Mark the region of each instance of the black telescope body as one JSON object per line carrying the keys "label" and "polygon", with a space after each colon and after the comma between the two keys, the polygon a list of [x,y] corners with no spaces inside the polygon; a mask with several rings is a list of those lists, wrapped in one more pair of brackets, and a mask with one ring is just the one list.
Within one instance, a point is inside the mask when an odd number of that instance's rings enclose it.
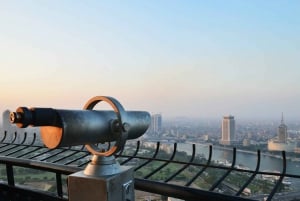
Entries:
{"label": "black telescope body", "polygon": [[[44,144],[49,148],[66,147],[80,145],[85,145],[85,147],[93,156],[84,171],[77,172],[68,176],[68,196],[70,201],[95,200],[117,201],[134,200],[134,167],[121,167],[113,155],[124,148],[127,139],[136,139],[146,132],[151,122],[151,118],[149,112],[139,111],[125,111],[122,105],[114,98],[105,96],[97,96],[90,99],[85,105],[82,110],[72,110],[45,108],[34,108],[20,107],[14,112],[10,112],[10,121],[19,127],[24,128],[28,126],[40,127],[41,138]],[[102,101],[108,103],[112,108],[112,110],[93,110],[96,104]],[[114,145],[109,144],[108,149],[101,149],[104,147],[98,145],[98,143],[114,142]]]}
{"label": "black telescope body", "polygon": [[122,122],[119,122],[116,112],[112,111],[84,110],[69,110],[46,108],[33,108],[29,109],[25,107],[19,107],[16,111],[10,114],[10,121],[19,127],[36,126],[40,127],[41,137],[45,145],[49,148],[65,147],[70,146],[97,143],[101,143],[117,141],[120,136],[124,132],[126,132],[127,138],[125,139],[135,139],[141,136],[148,129],[151,120],[149,112],[139,111],[127,111],[122,113]]}

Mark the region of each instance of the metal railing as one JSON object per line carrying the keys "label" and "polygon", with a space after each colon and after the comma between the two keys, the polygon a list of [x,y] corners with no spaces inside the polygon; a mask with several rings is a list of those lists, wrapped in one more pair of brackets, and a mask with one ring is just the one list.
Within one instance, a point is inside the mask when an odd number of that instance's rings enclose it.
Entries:
{"label": "metal railing", "polygon": [[[213,151],[212,146],[209,146],[209,154],[207,159],[199,160],[196,154],[196,145],[192,144],[192,153],[186,161],[175,159],[179,153],[176,142],[173,145],[173,150],[166,160],[166,155],[160,156],[162,152],[161,143],[157,141],[153,152],[145,154],[141,148],[141,142],[138,140],[134,146],[128,145],[120,152],[115,156],[121,165],[134,165],[136,174],[135,179],[135,189],[165,196],[172,197],[184,200],[203,200],[207,201],[218,200],[222,201],[239,200],[260,200],[264,197],[268,201],[272,200],[282,184],[284,177],[296,178],[300,178],[300,175],[286,174],[286,168],[287,164],[286,159],[285,152],[282,152],[282,172],[270,172],[260,171],[261,155],[259,149],[257,152],[257,161],[255,170],[241,169],[236,167],[236,148],[233,149],[232,163],[230,167],[223,166],[213,163],[212,158]],[[0,200],[68,200],[67,191],[63,189],[65,182],[63,178],[70,174],[81,170],[89,163],[90,157],[89,152],[85,150],[84,146],[77,147],[61,148],[50,150],[41,145],[37,144],[36,134],[33,134],[33,138],[29,140],[27,133],[14,133],[13,140],[8,140],[8,135],[5,131],[0,142],[0,162],[5,170],[7,179],[0,182]],[[16,183],[15,169],[19,167],[34,169],[49,172],[55,174],[55,191],[50,192],[27,187],[21,184]],[[256,197],[242,194],[246,188],[253,183],[255,179],[258,175],[270,175],[278,177],[271,191],[266,195]],[[195,185],[195,181],[202,177],[208,169],[222,171],[219,177],[214,181],[208,185],[207,189],[200,188]],[[242,180],[240,186],[231,186],[226,180],[234,173],[232,172],[247,175],[247,179]],[[229,189],[231,193],[224,193],[219,191],[224,185]],[[189,177],[184,179],[178,179],[184,172],[188,172]],[[18,135],[23,137],[18,144],[16,139]]]}

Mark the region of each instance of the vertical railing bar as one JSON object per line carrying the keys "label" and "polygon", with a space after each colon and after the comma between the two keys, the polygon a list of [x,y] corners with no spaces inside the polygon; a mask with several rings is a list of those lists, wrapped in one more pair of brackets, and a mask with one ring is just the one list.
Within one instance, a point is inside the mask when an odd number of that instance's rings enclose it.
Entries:
{"label": "vertical railing bar", "polygon": [[0,147],[1,148],[11,145],[11,144],[8,143],[4,143],[0,145],[3,145],[1,146]]}
{"label": "vertical railing bar", "polygon": [[[0,148],[2,148],[13,144],[15,141],[17,137],[17,133],[15,131],[14,136],[14,137],[12,141],[12,142],[9,143],[1,147]],[[8,150],[10,149],[8,149],[6,150],[0,152],[0,153],[4,152]],[[5,133],[5,139],[6,137],[6,131]],[[14,148],[16,146],[15,144]]]}
{"label": "vertical railing bar", "polygon": [[212,145],[210,145],[209,148],[209,156],[207,161],[205,165],[192,179],[185,184],[185,186],[189,186],[203,173],[209,166],[211,162],[212,156]]}
{"label": "vertical railing bar", "polygon": [[[73,153],[71,153],[62,157],[55,160],[50,163],[56,163],[69,157],[74,155],[78,153],[79,152],[73,151]],[[73,150],[69,150],[67,151],[71,151]]]}
{"label": "vertical railing bar", "polygon": [[239,197],[234,196],[223,193],[211,192],[204,190],[203,190],[196,188],[191,188],[167,183],[163,183],[158,181],[154,181],[141,179],[135,179],[135,189],[138,190],[145,191],[149,193],[152,193],[166,196],[167,197],[172,197],[177,198],[181,200],[192,201],[254,201],[254,199]]}
{"label": "vertical railing bar", "polygon": [[[9,187],[14,187],[15,185],[14,177],[13,166],[12,164],[8,164],[7,162],[6,166],[7,182]],[[14,192],[9,190],[8,193],[9,198],[11,201],[15,201],[16,200],[15,198],[15,194]]]}
{"label": "vertical railing bar", "polygon": [[[14,145],[10,145],[13,147],[10,147],[1,151],[0,152],[1,153],[3,153],[10,150],[14,149],[20,145],[12,144]],[[9,145],[11,144],[6,144]],[[1,148],[2,148],[2,147],[1,146]]]}
{"label": "vertical railing bar", "polygon": [[266,201],[271,201],[272,198],[278,189],[280,185],[281,184],[284,177],[285,177],[286,171],[286,156],[285,151],[282,151],[283,167],[280,177],[276,183],[276,184],[271,192],[268,197]]}
{"label": "vertical railing bar", "polygon": [[63,197],[62,182],[62,178],[60,173],[56,173],[56,182],[57,190],[57,194],[59,197]]}
{"label": "vertical railing bar", "polygon": [[234,168],[236,159],[236,149],[234,146],[233,151],[233,159],[230,169],[228,169],[228,171],[216,182],[215,182],[209,190],[209,191],[213,191],[223,180],[227,177]]}
{"label": "vertical railing bar", "polygon": [[1,143],[3,143],[7,136],[7,131],[5,129],[3,137],[1,140]]}
{"label": "vertical railing bar", "polygon": [[13,170],[13,166],[10,164],[6,164],[7,181],[9,186],[15,186],[14,175]]}
{"label": "vertical railing bar", "polygon": [[39,161],[44,161],[48,159],[58,155],[68,150],[66,149],[61,149],[60,151],[52,155],[42,159]]}
{"label": "vertical railing bar", "polygon": [[173,152],[169,160],[157,168],[153,171],[149,173],[149,174],[144,177],[144,179],[147,179],[163,168],[171,162],[172,162],[172,161],[175,156],[177,149],[177,143],[174,143],[174,147]]}
{"label": "vertical railing bar", "polygon": [[85,149],[85,145],[82,145],[81,150],[83,151]]}
{"label": "vertical railing bar", "polygon": [[42,147],[36,147],[36,148],[32,150],[29,152],[24,153],[18,156],[15,157],[18,158],[24,157],[24,156],[34,152],[40,149],[42,149]]}
{"label": "vertical railing bar", "polygon": [[9,145],[11,145],[11,143],[9,142],[1,142],[0,146],[1,144],[0,148],[5,147]]}
{"label": "vertical railing bar", "polygon": [[22,142],[19,144],[23,145],[25,142],[27,138],[27,132],[24,132],[24,136]]}
{"label": "vertical railing bar", "polygon": [[119,164],[123,165],[133,159],[137,154],[139,150],[140,146],[140,141],[137,141],[137,146],[135,151],[133,155],[122,162]]}
{"label": "vertical railing bar", "polygon": [[17,137],[17,132],[14,132],[14,137],[11,143],[12,145],[14,143]]}
{"label": "vertical railing bar", "polygon": [[90,163],[91,160],[89,160],[85,162],[77,166],[77,167],[81,167],[89,163]]}
{"label": "vertical railing bar", "polygon": [[152,158],[150,158],[145,162],[134,169],[134,171],[136,171],[149,163],[155,159],[159,151],[160,146],[160,142],[157,142],[156,147],[155,153],[153,154]]}
{"label": "vertical railing bar", "polygon": [[29,144],[32,145],[35,143],[36,139],[36,133],[34,131],[33,135],[33,139],[31,143]]}
{"label": "vertical railing bar", "polygon": [[46,149],[45,151],[31,157],[28,159],[32,159],[40,156],[48,153],[53,151],[53,149]]}
{"label": "vertical railing bar", "polygon": [[[84,153],[85,154],[81,156],[72,160],[65,163],[64,164],[64,165],[68,165],[72,163],[74,163],[74,162],[86,157],[87,156],[91,154],[89,153]],[[83,152],[76,152],[78,153],[82,153]]]}
{"label": "vertical railing bar", "polygon": [[189,166],[190,166],[190,163],[192,163],[195,157],[196,147],[196,146],[194,143],[192,146],[193,150],[192,155],[190,159],[188,164],[186,164],[172,175],[163,182],[168,182],[173,179],[173,178],[179,174]]}
{"label": "vertical railing bar", "polygon": [[259,170],[260,166],[260,158],[261,160],[260,150],[257,150],[257,163],[256,168],[254,172],[251,176],[247,181],[240,189],[236,194],[236,196],[239,196],[249,184],[250,184],[257,174]]}
{"label": "vertical railing bar", "polygon": [[28,146],[24,145],[19,145],[21,146],[25,146],[23,147],[22,148],[9,153],[5,154],[5,156],[9,156],[20,151],[24,150],[28,148]]}

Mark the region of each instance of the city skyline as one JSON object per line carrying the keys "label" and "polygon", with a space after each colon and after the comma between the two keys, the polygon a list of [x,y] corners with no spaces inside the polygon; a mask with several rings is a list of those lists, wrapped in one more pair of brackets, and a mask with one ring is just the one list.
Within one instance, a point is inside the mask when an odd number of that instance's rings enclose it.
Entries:
{"label": "city skyline", "polygon": [[99,95],[114,96],[127,110],[144,110],[154,113],[160,113],[167,117],[185,116],[189,117],[218,119],[225,115],[232,114],[239,119],[278,119],[278,114],[283,112],[287,120],[300,120],[300,87],[299,83],[300,71],[299,65],[300,29],[299,1],[251,1],[247,2],[235,1],[191,1],[187,3],[179,1],[138,1],[124,2],[120,1],[58,2],[49,1],[35,2],[18,2],[8,1],[2,3],[0,9],[0,56],[0,90],[0,113],[7,109],[14,110],[20,106],[80,109],[91,97]]}

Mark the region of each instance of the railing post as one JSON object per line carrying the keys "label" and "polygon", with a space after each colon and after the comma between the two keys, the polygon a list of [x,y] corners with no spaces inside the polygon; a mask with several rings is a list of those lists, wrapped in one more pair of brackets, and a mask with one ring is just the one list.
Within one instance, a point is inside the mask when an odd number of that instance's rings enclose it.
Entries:
{"label": "railing post", "polygon": [[62,182],[62,178],[60,173],[56,173],[56,181],[57,189],[57,193],[59,197],[63,197]]}
{"label": "railing post", "polygon": [[8,185],[11,186],[15,186],[14,178],[13,167],[11,164],[6,164],[6,169],[7,177]]}
{"label": "railing post", "polygon": [[[13,187],[15,186],[14,176],[13,169],[13,165],[11,164],[6,164],[6,170],[7,178],[8,186]],[[15,194],[10,190],[9,189],[8,196],[11,201],[15,201],[15,196],[17,195],[13,195]]]}

